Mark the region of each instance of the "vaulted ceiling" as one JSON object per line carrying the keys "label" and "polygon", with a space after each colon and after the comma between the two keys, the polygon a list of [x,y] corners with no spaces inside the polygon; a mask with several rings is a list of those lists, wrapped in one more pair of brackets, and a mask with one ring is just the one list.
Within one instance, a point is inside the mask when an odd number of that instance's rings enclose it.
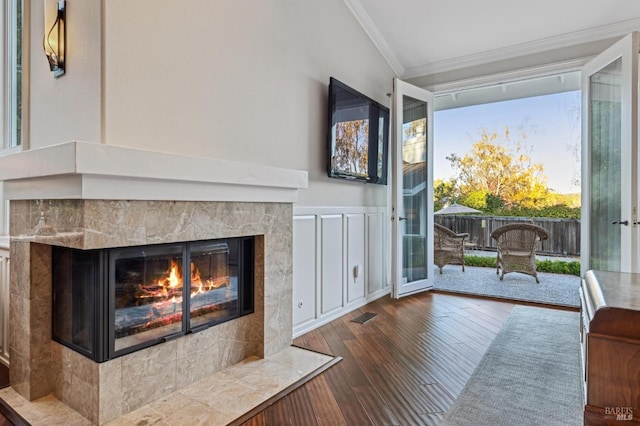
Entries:
{"label": "vaulted ceiling", "polygon": [[507,70],[539,66],[592,56],[629,32],[640,29],[640,1],[636,0],[481,0],[344,0],[349,8],[399,77],[415,81],[424,87],[453,79]]}

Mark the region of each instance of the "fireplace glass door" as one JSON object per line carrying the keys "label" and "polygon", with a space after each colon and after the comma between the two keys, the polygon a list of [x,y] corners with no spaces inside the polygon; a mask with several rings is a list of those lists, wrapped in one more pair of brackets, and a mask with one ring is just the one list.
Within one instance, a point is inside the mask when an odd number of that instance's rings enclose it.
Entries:
{"label": "fireplace glass door", "polygon": [[111,250],[110,261],[110,280],[113,284],[112,298],[113,330],[111,334],[114,338],[114,347],[115,353],[153,341],[164,339],[176,334],[182,334],[184,291],[184,254],[182,245],[165,245]]}
{"label": "fireplace glass door", "polygon": [[238,315],[238,239],[224,242],[214,242],[194,243],[190,245],[190,328],[195,329],[211,322],[218,322],[230,316],[234,317]]}
{"label": "fireplace glass door", "polygon": [[201,331],[216,324],[254,312],[255,237],[238,237],[225,239],[93,250],[80,250],[53,246],[52,260],[53,282],[53,339],[96,361],[101,362],[192,333]]}

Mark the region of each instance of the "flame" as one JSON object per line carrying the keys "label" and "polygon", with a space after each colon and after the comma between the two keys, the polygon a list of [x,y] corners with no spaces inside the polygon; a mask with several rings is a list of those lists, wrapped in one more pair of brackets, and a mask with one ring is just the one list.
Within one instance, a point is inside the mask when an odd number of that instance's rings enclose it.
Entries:
{"label": "flame", "polygon": [[[172,258],[170,264],[165,276],[158,279],[151,285],[139,284],[140,291],[139,298],[156,298],[161,297],[173,304],[176,303],[181,303],[181,297],[183,285],[181,263]],[[225,276],[220,277],[203,279],[199,270],[195,264],[191,261],[190,266],[191,290],[190,295],[193,297],[199,294],[203,294],[209,291],[224,287],[230,290],[229,277]]]}
{"label": "flame", "polygon": [[178,273],[178,264],[172,258],[171,263],[170,273],[168,279],[169,287],[172,288],[182,287],[182,283],[181,274]]}
{"label": "flame", "polygon": [[[200,272],[193,262],[190,263],[191,277],[191,285],[192,289],[191,293],[191,297],[204,292],[202,279],[200,275]],[[194,292],[193,287],[197,285],[197,288]]]}

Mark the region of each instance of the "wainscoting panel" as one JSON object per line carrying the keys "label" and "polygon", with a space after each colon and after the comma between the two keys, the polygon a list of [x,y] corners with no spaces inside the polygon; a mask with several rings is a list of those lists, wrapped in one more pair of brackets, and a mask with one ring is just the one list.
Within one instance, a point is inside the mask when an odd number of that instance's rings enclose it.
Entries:
{"label": "wainscoting panel", "polygon": [[[293,264],[293,315],[294,337],[305,333],[389,293],[390,287],[387,277],[388,265],[387,233],[388,229],[385,209],[377,207],[294,207],[293,248],[294,253]],[[310,308],[315,299],[315,309]]]}
{"label": "wainscoting panel", "polygon": [[326,315],[343,307],[343,215],[320,215],[321,237],[321,263],[319,266],[321,270],[321,296],[320,315]]}
{"label": "wainscoting panel", "polygon": [[312,215],[307,215],[303,216],[295,216],[293,222],[293,294],[293,327],[299,327],[303,326],[307,323],[314,321],[317,315],[316,308],[316,303],[317,261],[316,259],[318,255],[316,248],[316,216]]}
{"label": "wainscoting panel", "polygon": [[9,279],[9,269],[10,265],[9,250],[9,244],[0,239],[0,362],[8,366],[9,364]]}
{"label": "wainscoting panel", "polygon": [[367,288],[368,294],[374,294],[388,287],[389,281],[386,277],[386,266],[391,256],[385,256],[385,233],[387,228],[385,226],[385,213],[380,213],[373,213],[368,215],[367,226],[367,236],[368,240],[367,249],[368,277],[368,284]]}
{"label": "wainscoting panel", "polygon": [[365,288],[366,272],[364,267],[365,253],[365,214],[346,214],[346,230],[347,262],[346,273],[347,303],[351,303],[365,297]]}

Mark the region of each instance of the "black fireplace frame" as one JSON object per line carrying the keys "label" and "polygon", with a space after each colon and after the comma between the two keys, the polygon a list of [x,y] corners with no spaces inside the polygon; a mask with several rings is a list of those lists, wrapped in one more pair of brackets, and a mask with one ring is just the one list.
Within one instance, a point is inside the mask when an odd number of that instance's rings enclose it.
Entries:
{"label": "black fireplace frame", "polygon": [[[97,362],[103,362],[149,347],[193,333],[201,332],[213,326],[253,313],[255,300],[255,237],[249,236],[151,245],[85,250],[56,246],[52,246],[52,339],[57,342]],[[122,254],[139,252],[142,247],[151,252],[161,252],[172,246],[180,248],[182,255],[183,288],[182,307],[182,325],[180,331],[115,351],[115,259]],[[235,313],[218,320],[211,320],[196,326],[191,327],[190,294],[191,277],[189,271],[189,254],[193,245],[205,243],[225,243],[233,240],[237,241],[238,279],[238,308]],[[61,335],[58,321],[60,308],[56,303],[56,296],[64,280],[61,275],[69,275],[69,271],[61,271],[62,267],[58,261],[61,256],[75,256],[86,262],[85,268],[80,268],[81,280],[74,284],[83,286],[81,291],[87,290],[91,292],[90,303],[84,305],[81,299],[79,308],[92,310],[90,318],[92,335],[85,346],[77,344]],[[73,299],[72,303],[79,304]]]}

